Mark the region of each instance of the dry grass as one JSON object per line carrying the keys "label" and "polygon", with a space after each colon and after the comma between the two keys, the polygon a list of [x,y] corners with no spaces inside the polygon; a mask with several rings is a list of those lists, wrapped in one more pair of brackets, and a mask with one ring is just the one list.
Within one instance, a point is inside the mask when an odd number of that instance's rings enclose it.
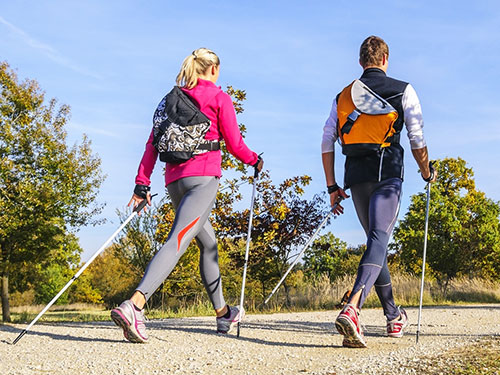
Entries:
{"label": "dry grass", "polygon": [[[82,311],[102,311],[103,307],[102,305],[83,303],[73,303],[75,304],[59,305],[52,305],[48,312],[59,312]],[[15,306],[11,307],[11,313],[17,314],[24,313],[32,314],[36,314],[42,310],[46,305],[27,305],[23,306]]]}
{"label": "dry grass", "polygon": [[[103,306],[83,303],[74,303],[76,304],[60,305],[54,305],[38,320],[42,322],[65,321],[96,321],[109,320],[109,311],[105,310]],[[17,306],[11,308],[11,318],[13,323],[28,323],[32,321],[45,306],[46,305],[27,305],[25,306]]]}
{"label": "dry grass", "polygon": [[[290,296],[291,304],[287,307],[284,291],[280,290],[270,304],[270,310],[312,310],[331,309],[337,306],[345,292],[351,289],[355,280],[355,276],[347,276],[332,283],[325,275],[311,282],[301,281],[291,291]],[[500,303],[500,284],[481,279],[468,279],[464,278],[452,281],[445,296],[435,280],[426,280],[424,286],[423,305],[436,305],[460,303]],[[420,297],[420,278],[403,274],[393,274],[392,280],[396,304],[404,306],[418,306]],[[364,307],[380,307],[380,303],[374,289],[365,301]]]}

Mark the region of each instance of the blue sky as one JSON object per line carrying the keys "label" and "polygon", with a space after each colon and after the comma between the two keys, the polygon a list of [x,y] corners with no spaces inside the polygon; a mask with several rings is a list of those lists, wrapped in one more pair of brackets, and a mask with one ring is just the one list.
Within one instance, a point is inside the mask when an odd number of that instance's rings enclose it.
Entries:
{"label": "blue sky", "polygon": [[[135,174],[151,125],[152,114],[160,99],[171,89],[183,58],[198,47],[209,47],[221,57],[221,73],[218,84],[246,90],[245,112],[238,119],[248,127],[247,144],[257,152],[263,152],[266,165],[276,183],[287,177],[308,173],[314,179],[306,192],[310,196],[325,189],[320,150],[322,129],[335,94],[362,73],[358,61],[359,44],[371,34],[383,37],[390,46],[389,75],[412,83],[421,99],[425,122],[425,134],[432,158],[463,157],[474,170],[478,188],[495,200],[500,200],[500,170],[496,164],[500,157],[500,82],[497,64],[500,59],[500,5],[495,1],[460,2],[452,1],[374,1],[254,1],[250,2],[208,1],[104,1],[12,1],[3,3],[0,12],[0,60],[7,61],[20,77],[37,79],[49,98],[54,97],[73,108],[68,129],[70,142],[79,141],[85,132],[93,142],[93,150],[100,155],[107,178],[100,191],[99,201],[107,204],[102,216],[108,220],[104,225],[82,229],[79,234],[85,258],[89,257],[119,225],[115,210],[124,208],[133,191]],[[336,236],[354,245],[364,242],[364,236],[351,202],[347,201],[345,214],[328,227]],[[407,138],[403,134],[402,143],[407,150],[404,194],[400,219],[404,215],[411,195],[423,190],[424,184],[410,155]],[[157,164],[151,189],[164,194],[161,166]],[[337,152],[337,175],[342,176],[343,160]],[[250,202],[250,190],[245,189],[245,199]]]}

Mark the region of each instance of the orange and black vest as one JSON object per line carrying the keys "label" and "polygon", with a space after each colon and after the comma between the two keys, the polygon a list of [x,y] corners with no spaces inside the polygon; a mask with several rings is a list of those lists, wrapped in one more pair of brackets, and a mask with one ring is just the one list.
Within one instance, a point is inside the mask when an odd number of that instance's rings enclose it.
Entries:
{"label": "orange and black vest", "polygon": [[402,97],[408,83],[388,77],[380,68],[369,68],[364,71],[363,75],[348,86],[337,96],[337,114],[338,118],[337,131],[342,147],[342,151],[346,156],[344,183],[346,188],[362,182],[375,182],[395,177],[403,178],[403,164],[404,152],[399,142],[400,134],[404,121],[404,114],[402,104]]}

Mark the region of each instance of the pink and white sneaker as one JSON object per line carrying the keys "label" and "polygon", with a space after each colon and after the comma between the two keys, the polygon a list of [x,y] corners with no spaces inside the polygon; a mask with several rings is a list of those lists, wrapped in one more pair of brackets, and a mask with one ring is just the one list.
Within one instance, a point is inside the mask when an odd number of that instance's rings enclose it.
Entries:
{"label": "pink and white sneaker", "polygon": [[399,308],[400,313],[399,317],[393,320],[387,322],[387,336],[397,338],[399,338],[403,336],[405,330],[409,323],[406,311],[402,308]]}
{"label": "pink and white sneaker", "polygon": [[122,328],[125,338],[129,341],[135,343],[144,343],[148,341],[148,336],[145,328],[143,310],[138,310],[130,300],[126,300],[118,307],[111,311],[111,317],[115,324]]}
{"label": "pink and white sneaker", "polygon": [[229,311],[229,317],[224,317],[224,316],[216,318],[217,329],[217,333],[224,334],[229,333],[232,329],[238,322],[240,319],[240,315],[241,313],[241,319],[244,317],[245,313],[244,309],[240,312],[239,307],[235,306],[228,307]]}
{"label": "pink and white sneaker", "polygon": [[346,304],[336,319],[335,324],[336,329],[340,334],[344,336],[343,343],[342,345],[345,347],[356,348],[363,348],[367,347],[359,319],[359,314],[357,308],[351,304]]}

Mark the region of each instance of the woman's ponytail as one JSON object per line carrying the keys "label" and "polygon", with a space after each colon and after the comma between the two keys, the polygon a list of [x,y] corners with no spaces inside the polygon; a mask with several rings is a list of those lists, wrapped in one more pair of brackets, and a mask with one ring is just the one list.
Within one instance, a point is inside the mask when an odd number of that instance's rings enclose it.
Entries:
{"label": "woman's ponytail", "polygon": [[217,55],[209,49],[203,48],[199,48],[186,57],[183,62],[179,74],[177,75],[176,82],[178,86],[190,89],[196,86],[198,81],[199,76],[205,73],[207,69],[214,65],[218,66],[220,65],[220,61]]}

